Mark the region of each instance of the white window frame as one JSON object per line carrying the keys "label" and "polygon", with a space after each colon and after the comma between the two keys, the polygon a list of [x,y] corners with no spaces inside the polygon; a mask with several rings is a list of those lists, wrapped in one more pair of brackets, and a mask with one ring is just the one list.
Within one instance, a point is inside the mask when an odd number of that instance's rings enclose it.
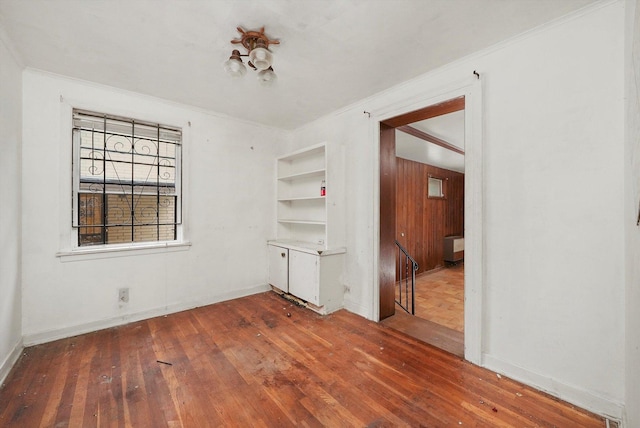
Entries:
{"label": "white window frame", "polygon": [[[445,198],[445,179],[429,175],[428,177],[427,190],[427,194],[428,198],[443,199]],[[434,191],[437,190],[437,193]]]}
{"label": "white window frame", "polygon": [[[69,181],[60,180],[60,195],[62,204],[60,206],[60,219],[61,235],[60,248],[56,255],[63,262],[149,254],[188,250],[192,246],[187,237],[188,226],[184,220],[188,218],[187,201],[187,182],[185,178],[185,161],[188,155],[188,146],[186,142],[190,141],[190,132],[191,122],[185,119],[177,122],[183,125],[171,125],[167,127],[182,129],[181,150],[176,160],[180,170],[176,175],[176,189],[180,208],[177,212],[176,239],[171,241],[132,242],[120,244],[108,244],[85,246],[78,246],[78,228],[73,226],[77,200],[74,190],[74,178],[79,174],[74,169],[77,163],[74,159],[75,154],[73,144],[73,113],[74,109],[93,112],[114,111],[108,106],[92,106],[82,102],[73,102],[60,96],[61,106],[61,137],[70,143],[65,150],[60,151],[60,158],[59,165],[63,167],[67,166]],[[146,114],[136,111],[127,111],[117,114],[108,115],[127,119],[143,117],[138,121],[153,124],[162,122],[149,119]],[[164,122],[176,122],[174,115],[161,115],[170,118]]]}

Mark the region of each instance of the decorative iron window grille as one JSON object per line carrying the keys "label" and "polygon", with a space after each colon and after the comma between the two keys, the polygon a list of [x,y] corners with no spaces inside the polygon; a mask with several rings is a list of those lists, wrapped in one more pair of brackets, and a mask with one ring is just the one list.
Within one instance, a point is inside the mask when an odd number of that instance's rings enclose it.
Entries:
{"label": "decorative iron window grille", "polygon": [[78,246],[133,243],[176,240],[181,219],[181,129],[104,114],[79,110],[73,110],[73,227],[77,229]]}

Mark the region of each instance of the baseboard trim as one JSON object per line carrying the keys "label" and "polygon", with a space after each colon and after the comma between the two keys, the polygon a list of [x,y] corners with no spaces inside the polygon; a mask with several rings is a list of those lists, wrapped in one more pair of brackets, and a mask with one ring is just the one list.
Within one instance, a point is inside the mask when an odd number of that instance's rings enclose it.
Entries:
{"label": "baseboard trim", "polygon": [[[360,316],[366,319],[372,320],[370,311],[364,306],[359,303],[349,300],[345,299],[343,303],[343,308],[348,311],[355,314]],[[373,320],[376,321],[378,320]]]}
{"label": "baseboard trim", "polygon": [[624,405],[575,386],[563,383],[550,378],[506,362],[500,359],[484,353],[483,358],[484,367],[547,393],[553,396],[585,409],[612,420],[618,421],[622,421],[624,412]]}
{"label": "baseboard trim", "polygon": [[2,363],[0,366],[0,387],[3,385],[6,378],[15,364],[22,353],[24,347],[22,338],[20,338],[14,346],[12,350]]}
{"label": "baseboard trim", "polygon": [[115,317],[62,328],[24,335],[22,342],[25,347],[36,345],[79,335],[155,317],[162,316],[195,308],[260,293],[271,290],[267,284],[261,284],[246,289],[236,290],[214,296],[206,300],[199,300],[170,305],[162,307]]}

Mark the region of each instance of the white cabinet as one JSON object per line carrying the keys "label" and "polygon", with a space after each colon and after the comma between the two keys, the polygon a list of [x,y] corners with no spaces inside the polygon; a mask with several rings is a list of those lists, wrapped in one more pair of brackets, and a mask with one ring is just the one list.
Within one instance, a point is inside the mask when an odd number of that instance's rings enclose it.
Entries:
{"label": "white cabinet", "polygon": [[292,286],[290,287],[289,292],[294,295],[306,301],[314,304],[320,307],[319,294],[319,270],[320,256],[293,250],[290,253],[290,264],[289,273]]}
{"label": "white cabinet", "polygon": [[[307,246],[300,242],[291,242],[273,241],[268,244],[269,251],[270,271],[269,277],[270,283],[280,291],[294,296],[306,302],[311,309],[323,314],[329,313],[339,309],[343,306],[344,289],[341,279],[344,268],[344,249],[330,250],[324,250]],[[286,271],[283,275],[283,266],[286,265]]]}
{"label": "white cabinet", "polygon": [[268,245],[269,255],[269,283],[272,285],[285,292],[289,292],[289,271],[288,273],[289,265],[289,249],[273,245]]}
{"label": "white cabinet", "polygon": [[[283,292],[288,293],[308,303],[311,308],[321,313],[331,312],[342,307],[344,294],[342,279],[344,269],[345,237],[343,150],[340,144],[320,143],[283,156],[276,159],[277,227],[277,239],[269,242],[269,280],[271,285]],[[285,257],[287,261],[286,276],[282,272]],[[286,256],[282,256],[282,250],[286,250]]]}

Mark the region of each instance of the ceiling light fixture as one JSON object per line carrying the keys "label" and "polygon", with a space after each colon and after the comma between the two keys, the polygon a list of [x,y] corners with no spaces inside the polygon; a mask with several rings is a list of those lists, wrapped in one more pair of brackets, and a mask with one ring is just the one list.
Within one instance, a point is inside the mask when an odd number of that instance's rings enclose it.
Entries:
{"label": "ceiling light fixture", "polygon": [[277,78],[272,66],[273,60],[273,55],[269,48],[269,44],[280,44],[279,40],[270,40],[264,33],[264,26],[258,31],[246,31],[240,27],[236,28],[241,34],[241,38],[231,40],[231,44],[241,44],[247,50],[247,54],[242,54],[238,49],[234,49],[230,57],[224,64],[224,68],[228,74],[234,77],[242,77],[246,72],[246,67],[240,57],[249,57],[248,65],[254,70],[258,72],[257,77],[261,84],[268,86],[272,84]]}

